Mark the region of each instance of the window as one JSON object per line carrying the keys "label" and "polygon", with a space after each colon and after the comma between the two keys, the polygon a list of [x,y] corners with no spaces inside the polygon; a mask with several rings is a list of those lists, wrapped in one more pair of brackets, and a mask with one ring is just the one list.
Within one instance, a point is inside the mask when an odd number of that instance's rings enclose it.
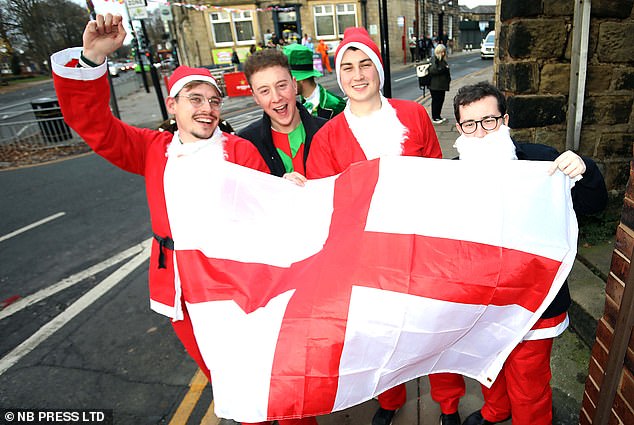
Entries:
{"label": "window", "polygon": [[449,39],[453,39],[453,16],[450,15],[448,18],[448,37]]}
{"label": "window", "polygon": [[242,11],[240,12],[233,12],[232,16],[234,24],[236,39],[238,42],[247,41],[251,42],[255,39],[254,35],[252,17],[252,11]]}
{"label": "window", "polygon": [[322,5],[314,7],[315,23],[315,33],[317,37],[333,36],[335,35],[334,26],[334,18],[333,9],[332,5]]}
{"label": "window", "polygon": [[230,14],[226,12],[213,12],[209,15],[211,20],[214,43],[221,46],[232,45],[235,41],[239,44],[252,44],[255,39],[253,27],[253,11],[248,10],[237,11]]}
{"label": "window", "polygon": [[342,37],[346,28],[357,26],[356,4],[338,4],[334,5],[322,5],[314,6],[315,28],[315,33],[317,37]]}
{"label": "window", "polygon": [[214,41],[216,44],[227,43],[233,43],[233,38],[231,30],[231,26],[229,16],[226,12],[215,12],[210,14],[210,17],[212,25],[212,32],[214,37]]}
{"label": "window", "polygon": [[343,36],[345,29],[349,27],[357,27],[356,18],[356,4],[339,4],[336,8],[337,14],[336,14],[339,36]]}
{"label": "window", "polygon": [[432,14],[430,12],[428,15],[428,27],[427,32],[429,37],[431,37],[433,34],[433,22],[434,18]]}

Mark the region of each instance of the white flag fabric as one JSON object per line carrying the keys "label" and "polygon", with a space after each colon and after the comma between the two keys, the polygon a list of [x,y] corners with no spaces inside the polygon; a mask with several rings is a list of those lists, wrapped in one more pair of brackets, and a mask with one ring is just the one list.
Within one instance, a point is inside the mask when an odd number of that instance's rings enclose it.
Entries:
{"label": "white flag fabric", "polygon": [[560,289],[573,264],[576,252],[577,225],[570,194],[571,180],[559,172],[549,177],[548,162],[509,161],[485,166],[471,162],[405,157],[393,157],[356,163],[338,177],[309,181],[305,187],[200,154],[169,160],[165,175],[166,202],[173,235],[178,279],[204,360],[211,371],[216,412],[220,417],[249,422],[325,414],[359,404],[400,383],[429,373],[453,372],[472,377],[486,385],[492,384],[509,353],[522,339]]}

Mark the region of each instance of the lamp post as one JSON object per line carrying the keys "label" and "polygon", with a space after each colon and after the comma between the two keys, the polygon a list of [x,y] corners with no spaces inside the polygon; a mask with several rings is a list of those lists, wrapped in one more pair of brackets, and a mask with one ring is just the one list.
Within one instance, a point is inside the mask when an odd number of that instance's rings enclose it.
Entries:
{"label": "lamp post", "polygon": [[387,13],[387,0],[379,1],[379,12],[380,28],[380,35],[384,73],[384,79],[383,94],[387,97],[391,97],[391,75],[390,66],[389,43]]}

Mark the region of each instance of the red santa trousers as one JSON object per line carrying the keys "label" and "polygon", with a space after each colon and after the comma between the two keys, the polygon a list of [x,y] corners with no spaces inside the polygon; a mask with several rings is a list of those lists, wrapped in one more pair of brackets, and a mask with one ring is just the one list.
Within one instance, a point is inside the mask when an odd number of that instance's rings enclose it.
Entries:
{"label": "red santa trousers", "polygon": [[[550,385],[551,374],[550,361],[553,339],[547,339],[522,341],[510,354],[496,380],[490,388],[482,387],[484,402],[481,412],[484,419],[490,422],[502,422],[512,415],[513,425],[552,425],[552,391]],[[440,404],[442,413],[452,413],[457,411],[460,397],[464,395],[465,387],[464,380],[461,375],[446,373],[430,375],[431,395],[434,400]]]}
{"label": "red santa trousers", "polygon": [[382,393],[377,397],[380,407],[387,410],[396,410],[401,408],[405,404],[406,400],[406,389],[405,384],[400,384]]}
{"label": "red santa trousers", "polygon": [[438,373],[429,375],[431,398],[438,403],[443,414],[449,414],[456,413],[458,409],[460,398],[465,395],[465,383],[462,375],[450,373]]}
{"label": "red santa trousers", "polygon": [[550,361],[553,339],[546,339],[522,341],[511,353],[498,377],[490,389],[482,386],[485,403],[482,409],[482,414],[485,419],[492,422],[496,422],[504,420],[512,414],[513,425],[552,425],[552,390],[550,385],[551,375]]}

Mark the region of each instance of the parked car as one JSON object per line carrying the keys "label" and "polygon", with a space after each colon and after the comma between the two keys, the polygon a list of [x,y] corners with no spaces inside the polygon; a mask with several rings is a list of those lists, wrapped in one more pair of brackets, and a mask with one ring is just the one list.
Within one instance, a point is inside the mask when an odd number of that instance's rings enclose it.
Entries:
{"label": "parked car", "polygon": [[485,59],[489,58],[493,60],[495,52],[494,53],[495,47],[495,31],[490,31],[482,42],[480,51],[481,53],[481,59]]}
{"label": "parked car", "polygon": [[112,77],[118,77],[121,70],[120,64],[113,62],[109,62],[108,65],[109,72]]}
{"label": "parked car", "polygon": [[163,60],[162,60],[160,64],[162,69],[169,70],[173,70],[176,66],[176,60],[173,58],[168,58]]}

